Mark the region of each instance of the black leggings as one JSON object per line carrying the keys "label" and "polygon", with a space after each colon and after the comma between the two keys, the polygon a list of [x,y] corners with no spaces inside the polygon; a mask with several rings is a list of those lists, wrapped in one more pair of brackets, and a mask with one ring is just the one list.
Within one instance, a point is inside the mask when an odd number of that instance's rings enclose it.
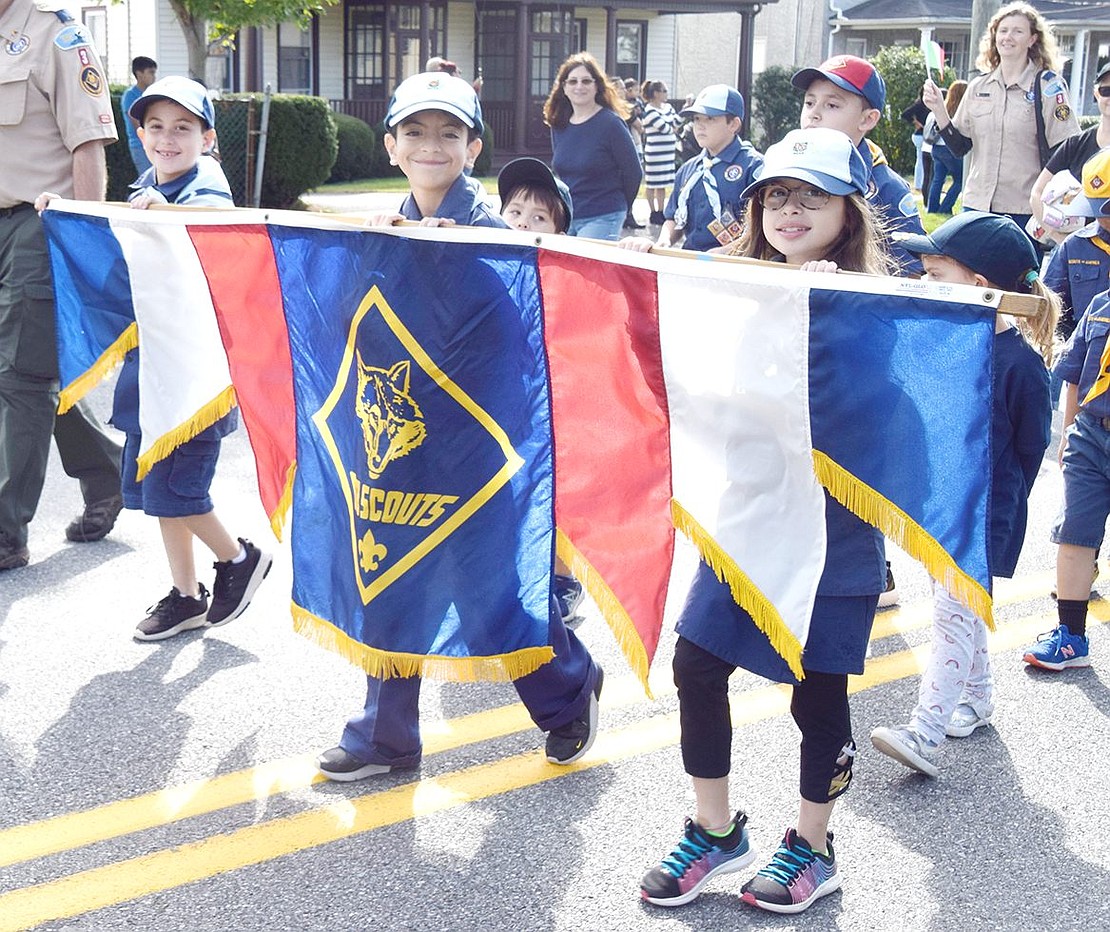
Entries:
{"label": "black leggings", "polygon": [[[673,664],[675,683],[678,689],[683,763],[687,773],[694,777],[712,779],[728,776],[731,765],[731,724],[727,681],[736,667],[680,636],[677,642]],[[851,780],[852,753],[845,753],[846,746],[853,748],[847,690],[847,674],[834,674],[806,671],[805,679],[793,687],[791,713],[802,735],[800,759],[800,795],[811,802],[823,803],[840,796]]]}

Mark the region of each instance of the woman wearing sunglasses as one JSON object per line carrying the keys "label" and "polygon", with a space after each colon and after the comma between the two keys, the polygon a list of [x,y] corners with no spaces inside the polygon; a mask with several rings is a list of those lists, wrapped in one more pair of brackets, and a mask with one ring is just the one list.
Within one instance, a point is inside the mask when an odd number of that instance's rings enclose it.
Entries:
{"label": "woman wearing sunglasses", "polygon": [[593,55],[583,52],[570,56],[559,68],[554,86],[544,106],[544,122],[551,130],[553,155],[552,166],[557,176],[569,187],[573,202],[573,220],[567,232],[572,235],[616,241],[637,196],[643,175],[639,158],[625,120],[629,117],[629,105],[607,79]]}

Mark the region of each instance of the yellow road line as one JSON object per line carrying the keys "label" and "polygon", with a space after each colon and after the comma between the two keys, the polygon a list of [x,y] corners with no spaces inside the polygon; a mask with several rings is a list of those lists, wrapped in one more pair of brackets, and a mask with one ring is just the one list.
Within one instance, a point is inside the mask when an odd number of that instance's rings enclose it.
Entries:
{"label": "yellow road line", "polygon": [[[653,716],[622,728],[601,733],[596,751],[576,764],[566,768],[550,765],[533,751],[363,796],[289,817],[269,821],[164,850],[91,869],[0,895],[0,931],[25,929],[53,920],[68,918],[371,831],[608,764],[657,751],[678,743],[678,713]],[[914,674],[928,654],[928,646],[875,659],[864,675],[850,679],[850,691],[857,692]],[[781,686],[768,686],[745,692],[732,717],[736,726],[781,715],[788,709],[789,688]],[[1009,650],[1027,641],[1053,621],[1051,612],[1008,623],[991,641],[991,651]],[[1110,618],[1110,604],[1099,602],[1091,605],[1093,620],[1104,622]]]}
{"label": "yellow road line", "polygon": [[[324,779],[316,769],[313,756],[305,755],[262,764],[248,769],[201,780],[0,831],[0,867],[7,866],[267,798],[272,795],[304,789]],[[534,726],[523,706],[515,704],[423,726],[426,757],[460,747],[525,731]],[[925,601],[882,613],[876,620],[872,640],[927,626],[931,621],[931,602]],[[1018,580],[1000,581],[996,594],[1000,605],[1044,594],[1054,581],[1054,572],[1048,571]],[[628,708],[643,700],[643,692],[633,677],[609,677],[605,692],[606,708]],[[655,671],[659,681],[651,686],[658,699],[675,692],[668,671]],[[868,664],[869,669],[887,658],[875,658]]]}

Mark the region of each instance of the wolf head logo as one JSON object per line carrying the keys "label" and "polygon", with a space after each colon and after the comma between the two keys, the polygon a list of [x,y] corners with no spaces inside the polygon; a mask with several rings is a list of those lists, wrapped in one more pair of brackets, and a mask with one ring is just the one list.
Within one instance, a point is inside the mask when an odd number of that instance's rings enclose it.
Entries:
{"label": "wolf head logo", "polygon": [[362,425],[370,478],[378,479],[392,461],[411,452],[423,442],[426,436],[426,428],[420,408],[409,392],[411,364],[407,359],[397,363],[387,370],[366,365],[356,349],[358,386],[355,408]]}

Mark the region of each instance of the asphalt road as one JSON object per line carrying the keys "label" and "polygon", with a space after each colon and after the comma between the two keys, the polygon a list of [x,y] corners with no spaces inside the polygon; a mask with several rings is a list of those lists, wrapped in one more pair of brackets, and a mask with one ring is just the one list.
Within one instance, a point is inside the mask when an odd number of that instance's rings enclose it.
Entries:
{"label": "asphalt road", "polygon": [[[721,878],[693,905],[670,911],[641,904],[637,881],[676,841],[692,799],[677,751],[676,700],[668,677],[673,635],[663,642],[654,668],[655,701],[645,699],[594,611],[580,632],[607,672],[598,742],[581,764],[565,770],[544,763],[541,740],[507,686],[426,683],[421,703],[427,753],[422,769],[348,786],[314,782],[313,756],[335,743],[347,714],[362,704],[362,675],[292,631],[288,548],[274,542],[258,501],[244,431],[227,440],[213,494],[229,528],[275,550],[275,567],[246,615],[227,626],[155,644],[134,642],[130,630],[170,587],[154,520],[126,512],[108,540],[86,546],[65,543],[63,529],[80,505],[76,486],[53,461],[31,541],[32,566],[0,576],[0,929],[163,930],[615,930],[836,928],[841,930],[1102,929],[1110,927],[1110,849],[1106,844],[1110,790],[1110,644],[1102,625],[1092,626],[1093,667],[1056,676],[1023,668],[1020,645],[1053,625],[1051,522],[1061,493],[1058,469],[1047,460],[1034,492],[1031,525],[1016,580],[997,589],[999,631],[993,640],[997,703],[995,725],[949,745],[937,781],[913,774],[869,748],[872,727],[904,721],[916,695],[918,652],[928,641],[929,610],[925,572],[894,552],[902,605],[879,615],[868,673],[853,680],[853,722],[861,750],[854,783],[833,817],[843,888],[798,917],[778,917],[745,907],[736,896],[748,873]],[[797,737],[783,691],[744,674],[734,681],[734,804],[747,810],[762,864],[796,814]],[[691,558],[673,582],[671,611],[681,605]]]}

